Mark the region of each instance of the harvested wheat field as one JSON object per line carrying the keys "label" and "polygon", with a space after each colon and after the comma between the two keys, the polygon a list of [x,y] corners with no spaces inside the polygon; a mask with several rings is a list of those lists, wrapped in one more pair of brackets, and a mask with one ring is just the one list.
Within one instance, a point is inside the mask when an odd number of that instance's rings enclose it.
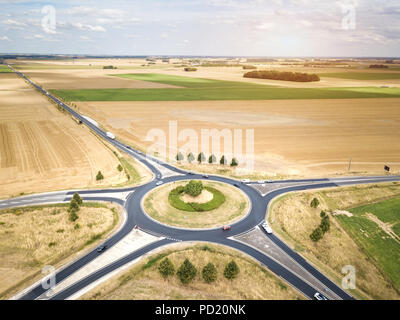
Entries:
{"label": "harvested wheat field", "polygon": [[[362,185],[354,187],[346,187],[316,191],[312,191],[290,194],[279,198],[271,204],[268,215],[268,219],[272,229],[299,253],[325,273],[340,286],[343,275],[342,268],[347,265],[355,266],[356,272],[356,281],[357,291],[352,291],[357,298],[380,299],[400,299],[400,289],[383,270],[381,263],[375,260],[376,256],[368,254],[349,233],[338,217],[342,215],[352,217],[352,208],[369,203],[373,203],[400,195],[400,185],[396,183],[379,185]],[[312,232],[321,222],[320,213],[322,209],[330,216],[330,230],[317,242],[313,242],[309,237]],[[317,198],[321,204],[316,208],[311,208],[310,204],[313,198]],[[374,234],[379,234],[380,226],[372,224]],[[355,228],[363,233],[363,228],[359,223]],[[386,260],[390,260],[390,253],[386,252]]]}
{"label": "harvested wheat field", "polygon": [[76,254],[83,249],[90,249],[105,237],[118,225],[120,209],[114,205],[96,204],[87,203],[82,205],[78,213],[78,219],[73,222],[69,220],[68,205],[55,205],[8,209],[0,212],[0,259],[0,299],[8,298],[20,290],[35,282],[43,276],[41,270],[46,265],[51,265],[57,268],[72,258],[77,258]]}
{"label": "harvested wheat field", "polygon": [[[255,129],[255,169],[275,175],[277,174],[302,176],[348,174],[349,159],[353,159],[349,173],[363,174],[382,173],[384,164],[391,166],[392,172],[400,172],[400,107],[400,99],[386,99],[317,100],[243,101],[200,101],[178,102],[76,102],[79,112],[91,116],[128,143],[145,149],[153,143],[144,141],[149,130],[155,128],[164,130],[168,139],[168,125],[170,120],[176,120],[178,124],[178,131],[187,128],[195,129],[200,139],[201,129]],[[182,146],[186,140],[177,145]]]}
{"label": "harvested wheat field", "polygon": [[[91,133],[86,127],[80,126],[75,122],[67,114],[60,111],[43,96],[38,93],[22,80],[11,74],[2,74],[0,80],[0,197],[16,196],[22,193],[52,191],[61,189],[103,186],[122,183],[127,181],[126,174],[117,170],[119,162],[112,149],[108,147]],[[96,182],[96,175],[99,170],[103,173],[105,179],[100,182]]]}
{"label": "harvested wheat field", "polygon": [[[293,300],[305,299],[303,295],[254,260],[238,251],[219,245],[204,243],[196,244],[182,244],[170,246],[158,252],[150,255],[127,270],[120,273],[83,295],[80,299],[85,300],[179,300],[185,299],[198,300]],[[158,266],[165,256],[173,263],[176,271],[186,258],[196,267],[197,273],[193,281],[186,285],[181,284],[179,279],[176,275],[163,279],[158,270]],[[217,270],[217,278],[215,282],[208,284],[202,279],[202,268],[210,262],[214,264]],[[233,259],[241,270],[235,279],[228,280],[223,276],[224,266]]]}

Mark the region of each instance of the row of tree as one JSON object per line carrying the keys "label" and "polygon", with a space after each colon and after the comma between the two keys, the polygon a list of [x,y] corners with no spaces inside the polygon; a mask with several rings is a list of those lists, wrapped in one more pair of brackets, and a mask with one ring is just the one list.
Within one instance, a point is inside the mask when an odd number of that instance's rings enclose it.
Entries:
{"label": "row of tree", "polygon": [[257,78],[262,79],[281,80],[285,81],[304,82],[309,82],[320,81],[319,75],[315,74],[311,74],[295,72],[284,72],[273,70],[261,70],[257,71],[253,71],[245,73],[244,76],[246,78]]}
{"label": "row of tree", "polygon": [[315,242],[317,242],[323,238],[324,234],[330,230],[330,221],[329,216],[324,212],[326,211],[321,211],[320,215],[321,219],[321,222],[319,226],[315,229],[313,231],[310,235],[311,240]]}
{"label": "row of tree", "polygon": [[[182,284],[188,284],[194,279],[198,272],[196,267],[186,258],[179,268],[176,273]],[[213,263],[208,263],[202,270],[201,274],[203,279],[206,283],[210,283],[215,282],[218,276],[218,271]],[[158,269],[162,277],[165,279],[175,274],[175,268],[172,262],[168,258],[164,258],[161,262],[158,267]],[[233,260],[226,265],[223,273],[225,277],[229,280],[236,278],[240,271],[239,267],[234,260]]]}
{"label": "row of tree", "polygon": [[69,206],[67,210],[69,214],[69,219],[71,222],[75,222],[79,217],[77,213],[80,209],[80,207],[83,203],[83,201],[82,199],[78,193],[74,193],[74,194],[69,204]]}
{"label": "row of tree", "polygon": [[[206,158],[205,154],[202,152],[198,154],[197,160],[199,164],[206,162]],[[215,155],[211,154],[208,158],[208,163],[210,164],[214,164],[218,161]],[[187,161],[191,164],[195,159],[195,157],[191,151],[186,157]],[[221,156],[219,163],[222,165],[227,165],[228,161],[224,154]],[[185,159],[184,155],[180,152],[176,155],[176,160],[179,162],[184,160]],[[231,161],[230,166],[238,166],[239,164],[238,160],[234,157],[233,157]]]}

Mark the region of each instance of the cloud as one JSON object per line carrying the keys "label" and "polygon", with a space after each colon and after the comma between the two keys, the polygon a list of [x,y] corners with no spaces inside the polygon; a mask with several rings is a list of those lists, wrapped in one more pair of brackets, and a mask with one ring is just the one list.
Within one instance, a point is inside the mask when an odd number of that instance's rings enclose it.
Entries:
{"label": "cloud", "polygon": [[255,27],[260,30],[268,30],[272,29],[275,25],[274,23],[270,22],[265,22],[260,24],[259,25]]}
{"label": "cloud", "polygon": [[100,26],[95,26],[87,24],[77,23],[72,23],[71,25],[76,28],[80,30],[90,31],[99,32],[106,32],[106,29],[104,27]]}
{"label": "cloud", "polygon": [[22,27],[26,26],[26,24],[22,22],[12,19],[9,19],[2,21],[2,23],[9,26],[13,26]]}
{"label": "cloud", "polygon": [[0,36],[0,41],[12,41],[6,36]]}

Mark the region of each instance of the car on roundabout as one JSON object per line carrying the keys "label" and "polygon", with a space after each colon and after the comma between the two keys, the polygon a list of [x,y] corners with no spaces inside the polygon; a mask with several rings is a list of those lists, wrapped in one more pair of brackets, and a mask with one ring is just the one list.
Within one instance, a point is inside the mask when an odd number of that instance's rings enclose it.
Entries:
{"label": "car on roundabout", "polygon": [[273,232],[271,228],[267,222],[264,222],[262,225],[263,229],[269,234],[272,234]]}
{"label": "car on roundabout", "polygon": [[163,181],[157,181],[156,184],[158,186],[163,184]]}
{"label": "car on roundabout", "polygon": [[227,231],[231,229],[231,226],[229,225],[224,225],[222,228],[223,231]]}

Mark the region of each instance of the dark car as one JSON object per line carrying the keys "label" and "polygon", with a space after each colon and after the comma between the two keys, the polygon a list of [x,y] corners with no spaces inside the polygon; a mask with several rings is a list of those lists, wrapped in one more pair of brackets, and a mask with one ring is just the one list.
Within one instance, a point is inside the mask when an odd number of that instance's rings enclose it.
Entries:
{"label": "dark car", "polygon": [[96,252],[101,252],[105,250],[107,246],[105,245],[100,245],[96,250],[98,251]]}
{"label": "dark car", "polygon": [[239,185],[235,183],[234,185],[235,187],[240,188],[240,186]]}
{"label": "dark car", "polygon": [[194,175],[194,173],[192,172],[188,172],[189,175]]}

